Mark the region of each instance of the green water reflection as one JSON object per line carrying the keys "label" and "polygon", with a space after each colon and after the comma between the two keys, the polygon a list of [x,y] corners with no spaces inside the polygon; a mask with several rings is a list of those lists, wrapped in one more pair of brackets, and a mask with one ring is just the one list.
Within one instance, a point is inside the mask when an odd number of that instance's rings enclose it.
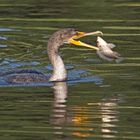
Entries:
{"label": "green water reflection", "polygon": [[[38,140],[55,139],[59,140],[66,139],[91,139],[89,140],[98,139],[116,139],[114,140],[129,139],[136,140],[140,139],[139,128],[140,128],[139,121],[140,116],[139,97],[140,54],[139,43],[140,30],[139,23],[140,21],[139,16],[140,12],[139,8],[140,4],[137,0],[120,0],[116,1],[108,0],[76,0],[78,1],[70,0],[65,1],[63,0],[55,1],[43,0],[39,1],[33,0],[12,0],[0,0],[0,72],[6,71],[19,68],[31,68],[39,70],[46,73],[50,73],[51,69],[49,63],[46,52],[47,41],[51,34],[58,29],[66,27],[74,27],[84,31],[90,31],[101,30],[104,34],[104,39],[117,45],[115,49],[125,57],[124,61],[118,64],[114,62],[107,62],[98,58],[95,52],[88,49],[71,46],[65,46],[60,50],[62,55],[68,68],[70,78],[79,77],[81,80],[75,82],[61,83],[56,83],[50,85],[29,87],[0,87],[0,139],[5,140],[14,140],[18,139],[22,140],[29,139]],[[82,39],[86,42],[94,44],[96,39],[92,37]],[[92,75],[94,78],[91,80]]]}

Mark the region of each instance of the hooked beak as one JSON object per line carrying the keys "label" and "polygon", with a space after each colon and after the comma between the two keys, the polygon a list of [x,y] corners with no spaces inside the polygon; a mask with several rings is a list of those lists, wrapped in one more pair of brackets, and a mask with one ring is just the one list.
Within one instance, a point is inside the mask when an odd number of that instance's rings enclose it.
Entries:
{"label": "hooked beak", "polygon": [[78,40],[80,38],[87,36],[94,35],[98,35],[96,36],[100,35],[104,35],[103,34],[101,31],[97,31],[95,32],[88,32],[90,33],[82,32],[78,32],[77,35],[75,35],[69,39],[69,43],[73,44],[77,46],[82,46],[93,49],[98,50],[99,50],[99,48],[95,46],[91,45],[88,44]]}

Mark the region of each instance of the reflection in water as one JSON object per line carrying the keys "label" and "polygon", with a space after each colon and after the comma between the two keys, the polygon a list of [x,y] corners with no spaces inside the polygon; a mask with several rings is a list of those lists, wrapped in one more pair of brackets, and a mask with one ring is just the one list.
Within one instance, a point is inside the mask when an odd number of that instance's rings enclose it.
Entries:
{"label": "reflection in water", "polygon": [[110,98],[112,99],[103,100],[105,101],[101,103],[101,108],[102,128],[101,130],[104,138],[112,138],[116,136],[113,134],[117,133],[117,131],[112,129],[117,127],[116,126],[114,123],[119,121],[118,118],[118,111],[116,110],[118,106],[117,101],[116,99]]}
{"label": "reflection in water", "polygon": [[66,101],[67,95],[68,89],[67,91],[67,86],[66,82],[55,82],[53,88],[54,88],[55,102],[53,103],[57,103],[55,104],[59,105],[59,103],[65,103]]}
{"label": "reflection in water", "polygon": [[[120,52],[126,59],[120,64],[109,63],[98,58],[94,51],[86,50],[84,48],[68,47],[62,48],[63,54],[66,64],[75,66],[69,69],[69,77],[74,81],[69,81],[70,86],[68,94],[59,88],[54,88],[55,92],[59,89],[60,94],[55,93],[55,98],[52,97],[51,91],[49,85],[34,85],[34,87],[3,87],[3,84],[7,86],[4,80],[0,79],[0,110],[0,140],[54,140],[58,139],[81,140],[120,140],[124,139],[131,140],[140,140],[139,125],[140,112],[139,101],[140,97],[139,86],[139,78],[140,54],[139,56],[140,29],[139,25],[140,19],[140,2],[137,0],[87,0],[81,0],[77,1],[67,0],[58,0],[54,1],[50,0],[22,0],[0,0],[0,71],[3,72],[14,69],[27,68],[31,68],[39,70],[44,73],[50,73],[50,70],[45,68],[48,63],[48,59],[44,50],[46,50],[46,42],[50,36],[55,30],[71,26],[86,31],[102,30],[105,34],[105,39],[117,45],[116,51]],[[84,40],[94,45],[94,37],[89,38],[84,38]],[[123,96],[123,102],[118,104],[117,98],[113,96]],[[77,70],[87,70],[87,73],[77,74]],[[92,75],[99,76],[91,78]],[[67,94],[68,98],[66,99]]]}
{"label": "reflection in water", "polygon": [[54,134],[63,134],[62,128],[64,127],[61,125],[66,124],[67,124],[67,118],[68,120],[67,116],[66,105],[67,91],[68,93],[67,89],[67,85],[66,82],[54,82],[54,87],[53,85],[54,91],[54,97],[53,108],[52,110],[53,112],[50,117],[50,123],[54,125],[54,130],[55,130]]}
{"label": "reflection in water", "polygon": [[[88,103],[89,106],[88,107],[82,106],[78,106],[73,109],[76,110],[77,110],[76,115],[73,120],[76,126],[77,125],[79,128],[80,129],[73,133],[73,135],[78,137],[81,138],[94,137],[111,138],[115,138],[116,136],[117,131],[115,130],[117,126],[116,127],[116,122],[118,122],[118,113],[117,109],[118,105],[117,100],[113,98],[108,98],[110,99],[103,99],[103,102],[97,103]],[[97,111],[96,108],[99,108]],[[92,106],[92,110],[91,112],[91,108]]]}
{"label": "reflection in water", "polygon": [[[114,129],[116,129],[116,125],[115,123],[119,121],[118,118],[118,113],[117,109],[118,105],[117,99],[113,98],[106,99],[104,98],[102,102],[98,103],[88,103],[87,102],[88,106],[80,106],[82,105],[74,106],[70,106],[72,107],[67,106],[66,101],[67,103],[67,97],[68,91],[66,82],[55,82],[53,87],[54,89],[54,99],[52,113],[50,117],[50,122],[53,126],[54,132],[54,134],[64,135],[65,126],[72,125],[74,125],[77,129],[69,127],[69,130],[71,130],[70,134],[79,138],[97,137],[108,138],[115,138],[115,134],[118,132]],[[68,110],[74,111],[74,113],[68,112]],[[97,111],[96,108],[100,108]]]}

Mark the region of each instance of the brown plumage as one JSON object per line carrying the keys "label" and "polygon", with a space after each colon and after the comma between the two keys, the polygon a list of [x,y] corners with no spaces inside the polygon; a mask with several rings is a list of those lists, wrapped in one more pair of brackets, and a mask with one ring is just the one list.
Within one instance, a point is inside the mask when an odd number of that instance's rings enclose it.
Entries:
{"label": "brown plumage", "polygon": [[[80,32],[72,28],[66,28],[55,32],[50,38],[48,42],[47,50],[49,59],[53,67],[53,73],[51,77],[49,79],[49,76],[39,72],[35,70],[27,69],[21,70],[11,71],[6,74],[1,74],[8,83],[14,83],[18,84],[25,83],[23,84],[34,83],[38,83],[50,81],[62,81],[66,80],[67,76],[67,72],[65,68],[65,66],[61,57],[59,54],[59,50],[60,46],[64,44],[64,43],[77,45],[80,46],[85,46],[87,45],[77,40],[73,40],[76,38],[77,39],[85,35],[87,33],[83,32]],[[98,31],[97,32],[93,32],[90,34],[99,34],[102,32]]]}

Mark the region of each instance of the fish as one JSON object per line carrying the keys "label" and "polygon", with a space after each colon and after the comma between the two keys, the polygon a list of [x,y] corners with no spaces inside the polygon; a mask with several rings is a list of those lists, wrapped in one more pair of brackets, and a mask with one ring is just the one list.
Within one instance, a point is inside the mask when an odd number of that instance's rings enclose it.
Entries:
{"label": "fish", "polygon": [[123,56],[122,58],[121,55],[117,52],[113,51],[112,49],[116,47],[116,45],[112,43],[108,43],[100,37],[98,35],[97,40],[97,44],[98,50],[96,52],[99,57],[105,60],[110,61],[114,61],[115,59],[116,63],[122,62],[121,61],[123,60]]}

